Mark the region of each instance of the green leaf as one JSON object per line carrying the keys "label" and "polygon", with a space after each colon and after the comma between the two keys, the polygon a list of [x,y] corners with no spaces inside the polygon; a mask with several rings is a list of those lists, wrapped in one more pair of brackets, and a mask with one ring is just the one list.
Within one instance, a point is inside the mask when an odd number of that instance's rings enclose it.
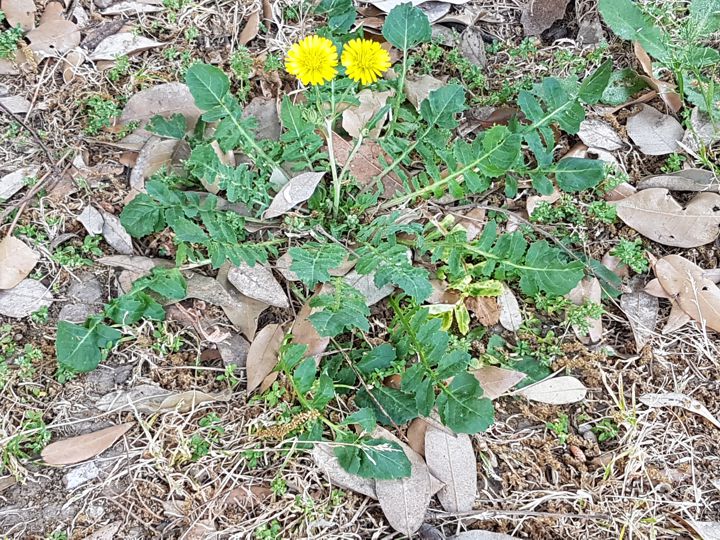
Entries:
{"label": "green leaf", "polygon": [[617,106],[629,101],[634,95],[647,86],[646,82],[633,70],[629,68],[615,71],[611,74],[608,85],[603,92],[601,99],[602,103]]}
{"label": "green leaf", "polygon": [[198,243],[202,243],[208,240],[207,236],[200,226],[186,218],[182,209],[177,207],[173,207],[166,210],[164,214],[165,220],[175,234],[177,240],[185,242]]}
{"label": "green leaf", "polygon": [[318,283],[323,283],[330,280],[329,270],[337,267],[341,265],[347,255],[347,251],[342,246],[335,244],[324,244],[313,242],[307,242],[301,247],[294,247],[289,249],[288,252],[292,259],[290,270],[294,272],[303,283],[310,288],[314,287]]}
{"label": "green leaf", "polygon": [[165,316],[165,310],[156,300],[146,293],[140,290],[135,291],[121,296],[111,301],[105,309],[105,314],[117,324],[128,325],[134,324],[143,318],[149,320],[164,320]]}
{"label": "green leaf", "polygon": [[566,158],[559,161],[555,168],[555,174],[558,185],[563,191],[570,192],[579,192],[596,186],[606,177],[605,168],[605,163],[599,160],[580,158]]}
{"label": "green leaf", "polygon": [[668,62],[670,58],[670,37],[663,31],[654,25],[651,19],[646,16],[632,0],[599,0],[598,8],[606,24],[620,37],[627,40],[638,41],[649,54],[661,62]]}
{"label": "green leaf", "polygon": [[378,421],[383,424],[391,424],[393,420],[396,424],[402,424],[417,417],[418,413],[414,396],[393,388],[383,386],[379,386],[370,390],[370,396],[366,389],[361,389],[356,395],[356,404],[360,407],[371,407],[375,411]]}
{"label": "green leaf", "polygon": [[223,99],[229,91],[230,85],[229,78],[218,68],[207,64],[197,63],[189,67],[186,74],[185,80],[198,108],[202,110],[207,111],[223,105]]}
{"label": "green leaf", "polygon": [[356,267],[357,272],[362,275],[369,274],[375,271],[374,284],[381,288],[389,283],[397,285],[407,294],[418,302],[422,302],[429,297],[432,292],[432,287],[429,281],[429,272],[423,268],[414,267],[408,258],[407,248],[401,245],[393,245],[386,243],[377,247],[369,245],[364,246],[357,251],[359,258]]}
{"label": "green leaf", "polygon": [[133,289],[147,288],[159,294],[164,298],[169,300],[178,301],[185,299],[187,295],[187,284],[185,279],[179,269],[175,268],[167,269],[155,268],[151,275],[140,279],[134,285]]}
{"label": "green leaf", "polygon": [[175,139],[182,139],[185,135],[187,129],[186,120],[182,114],[176,113],[167,119],[162,116],[158,115],[153,116],[146,127],[147,130],[160,136]]}
{"label": "green leaf", "polygon": [[293,378],[299,392],[304,395],[308,393],[312,387],[315,377],[317,369],[316,361],[314,357],[310,357],[301,362],[294,371]]}
{"label": "green leaf", "polygon": [[355,21],[357,15],[352,0],[322,0],[316,9],[317,14],[328,14],[328,25],[333,32],[341,34],[349,31]]}
{"label": "green leaf", "polygon": [[437,407],[443,424],[457,433],[465,433],[472,434],[484,431],[494,423],[494,408],[491,400],[482,397],[483,392],[477,379],[469,373],[465,372],[456,376],[448,387],[438,396]]}
{"label": "green leaf", "polygon": [[311,308],[323,307],[322,311],[311,314],[308,318],[320,335],[334,337],[351,328],[357,328],[364,331],[369,331],[369,323],[367,318],[371,312],[362,293],[361,293],[338,278],[335,282],[335,290],[329,294],[321,294],[310,301]]}
{"label": "green leaf", "polygon": [[346,417],[343,423],[345,425],[357,424],[361,426],[365,432],[369,433],[373,432],[377,424],[377,420],[373,409],[368,407],[364,407]]}
{"label": "green leaf", "polygon": [[402,478],[410,476],[411,470],[411,464],[400,445],[393,441],[364,437],[356,440],[353,445],[349,440],[345,445],[334,447],[334,452],[341,466],[350,473],[366,478],[372,478],[380,480],[388,480]]}
{"label": "green leaf", "polygon": [[55,343],[57,360],[60,364],[77,372],[88,372],[96,368],[103,358],[102,349],[115,343],[122,336],[121,332],[102,323],[99,317],[91,318],[83,326],[60,320],[58,323]]}
{"label": "green leaf", "polygon": [[690,7],[690,15],[689,19],[686,23],[691,32],[695,33],[699,36],[710,36],[712,33],[720,31],[720,0],[692,0]]}
{"label": "green leaf", "polygon": [[384,22],[382,33],[386,40],[401,51],[406,52],[411,48],[421,43],[430,41],[432,36],[431,26],[428,17],[423,11],[409,3],[405,3],[394,7],[388,14]]}
{"label": "green leaf", "polygon": [[387,342],[376,347],[364,354],[360,361],[356,364],[356,368],[365,376],[370,375],[377,370],[381,371],[391,366],[396,358],[396,351],[394,347]]}
{"label": "green leaf", "polygon": [[135,196],[135,198],[126,205],[120,215],[121,224],[132,237],[141,238],[150,234],[161,231],[166,225],[163,215],[163,208],[154,200],[146,194],[141,193]]}
{"label": "green leaf", "polygon": [[317,389],[315,390],[313,400],[311,404],[313,408],[322,411],[335,396],[335,393],[333,381],[329,376],[323,373],[320,376],[318,380]]}
{"label": "green leaf", "polygon": [[526,254],[524,268],[521,274],[520,285],[523,292],[529,296],[533,296],[542,291],[553,296],[563,296],[572,290],[584,276],[584,265],[581,261],[575,260],[570,261],[568,255],[559,248],[552,247],[544,240],[532,243]]}
{"label": "green leaf", "polygon": [[559,80],[550,77],[543,79],[542,84],[534,88],[538,93],[538,97],[544,102],[544,108],[530,91],[522,90],[518,97],[518,104],[529,120],[533,121],[533,126],[538,127],[548,126],[553,123],[557,123],[561,129],[568,133],[573,134],[577,133],[584,116],[584,110],[575,97],[568,94]]}
{"label": "green leaf", "polygon": [[453,83],[434,90],[429,93],[428,97],[421,102],[420,113],[423,119],[431,126],[436,126],[447,129],[452,129],[458,125],[455,115],[465,110],[465,92],[462,86],[455,83]]}
{"label": "green leaf", "polygon": [[612,60],[607,60],[592,73],[583,80],[578,91],[578,97],[587,104],[595,104],[600,100],[609,82],[612,71]]}

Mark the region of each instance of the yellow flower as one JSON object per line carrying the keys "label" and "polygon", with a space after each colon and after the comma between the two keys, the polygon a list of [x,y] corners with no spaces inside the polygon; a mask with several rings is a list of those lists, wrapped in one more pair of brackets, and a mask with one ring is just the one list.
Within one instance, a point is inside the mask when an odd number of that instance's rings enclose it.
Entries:
{"label": "yellow flower", "polygon": [[296,76],[305,85],[311,84],[320,85],[333,79],[337,73],[338,55],[336,47],[329,39],[315,35],[309,36],[295,44],[289,50],[285,59],[286,70],[292,75]]}
{"label": "yellow flower", "polygon": [[363,39],[352,39],[344,46],[341,59],[342,65],[346,67],[346,71],[349,78],[355,81],[364,84],[370,84],[378,80],[382,73],[389,69],[391,65],[390,56],[388,52],[381,47],[379,43],[371,40]]}

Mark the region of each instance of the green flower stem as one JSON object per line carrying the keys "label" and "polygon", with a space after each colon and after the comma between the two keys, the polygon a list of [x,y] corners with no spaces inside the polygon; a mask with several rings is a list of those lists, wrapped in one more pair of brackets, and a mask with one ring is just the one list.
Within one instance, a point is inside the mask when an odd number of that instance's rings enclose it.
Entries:
{"label": "green flower stem", "polygon": [[247,143],[255,152],[259,156],[274,168],[281,170],[280,165],[274,160],[260,147],[251,134],[246,131],[242,125],[232,113],[232,112],[223,101],[222,106],[226,113],[232,120],[233,123]]}
{"label": "green flower stem", "polygon": [[388,137],[392,135],[397,123],[398,111],[403,100],[403,91],[408,69],[408,62],[407,51],[404,50],[401,74],[398,81],[397,92],[392,109],[393,111],[391,122],[386,133]]}

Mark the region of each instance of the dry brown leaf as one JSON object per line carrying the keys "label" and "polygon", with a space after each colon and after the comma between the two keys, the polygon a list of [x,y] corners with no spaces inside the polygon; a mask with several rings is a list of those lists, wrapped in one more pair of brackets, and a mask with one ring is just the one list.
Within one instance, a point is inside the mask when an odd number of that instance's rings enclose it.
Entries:
{"label": "dry brown leaf", "polygon": [[143,36],[136,35],[131,32],[122,32],[106,38],[100,42],[92,53],[89,58],[94,61],[103,60],[115,60],[122,56],[128,56],[154,48],[163,45],[163,43]]}
{"label": "dry brown leaf", "polygon": [[0,103],[11,112],[17,114],[24,114],[28,113],[32,105],[31,102],[22,96],[7,96],[3,97],[0,97]]}
{"label": "dry brown leaf", "polygon": [[[242,118],[248,118],[252,117],[256,120],[257,126],[254,133],[257,140],[278,140],[282,131],[281,123],[278,113],[278,104],[276,99],[259,96],[252,99],[243,109]],[[277,169],[272,172],[276,173]]]}
{"label": "dry brown leaf", "polygon": [[[601,303],[602,289],[598,279],[593,277],[584,279],[573,289],[566,296],[572,303],[579,306],[583,304],[587,301],[599,304]],[[603,327],[601,318],[596,319],[588,317],[586,319],[589,329],[587,336],[593,344],[597,342],[602,338]],[[586,338],[577,325],[573,325],[573,329],[576,335],[582,341]]]}
{"label": "dry brown leaf", "polygon": [[517,299],[511,289],[503,284],[503,293],[496,299],[499,312],[499,321],[502,326],[509,331],[516,332],[522,324],[523,318]]}
{"label": "dry brown leaf", "polygon": [[617,257],[608,252],[601,258],[601,263],[610,270],[617,276],[622,279],[629,277],[629,267],[624,263]]}
{"label": "dry brown leaf", "polygon": [[451,4],[445,2],[432,0],[422,3],[417,7],[426,14],[430,23],[432,23],[447,15],[451,8]]}
{"label": "dry brown leaf", "polygon": [[540,35],[543,32],[551,27],[555,21],[563,18],[568,4],[569,0],[529,0],[522,13],[520,21],[523,26],[525,35],[530,36]]}
{"label": "dry brown leaf", "polygon": [[578,135],[584,144],[591,147],[612,151],[623,148],[625,144],[616,131],[609,123],[599,119],[586,119],[581,123]]}
{"label": "dry brown leaf", "polygon": [[35,18],[36,8],[34,0],[3,0],[0,3],[0,10],[2,10],[9,25],[13,27],[19,27],[26,31],[31,30],[35,27]]}
{"label": "dry brown leaf", "polygon": [[144,192],[145,188],[145,180],[171,162],[179,141],[172,139],[165,139],[155,136],[151,136],[147,141],[139,152],[134,166],[131,172],[129,182],[131,187],[139,192]]}
{"label": "dry brown leaf", "polygon": [[673,407],[679,407],[705,418],[717,428],[720,428],[720,421],[713,416],[704,404],[699,401],[681,393],[662,393],[646,394],[640,397],[639,401],[652,408]]}
{"label": "dry brown leaf", "polygon": [[6,236],[0,243],[0,289],[11,289],[17,285],[28,276],[40,259],[39,255],[18,238],[11,236]]}
{"label": "dry brown leaf", "polygon": [[425,457],[425,435],[429,425],[427,421],[422,418],[415,418],[408,426],[406,435],[409,445],[415,452],[424,457]]}
{"label": "dry brown leaf", "polygon": [[379,428],[373,433],[374,437],[389,439],[399,443],[411,463],[411,473],[409,477],[391,480],[376,480],[376,494],[382,510],[390,525],[397,531],[407,536],[412,536],[420,527],[424,521],[426,511],[429,505],[432,491],[431,478],[428,468],[423,459],[407,445],[400,442],[386,430]]}
{"label": "dry brown leaf", "polygon": [[258,35],[260,24],[260,11],[256,10],[248,16],[247,20],[238,38],[238,43],[243,46],[247,45],[251,41]]}
{"label": "dry brown leaf", "polygon": [[191,390],[183,392],[169,395],[162,400],[156,407],[156,412],[165,412],[173,410],[183,413],[188,412],[200,404],[208,402],[221,401],[228,401],[230,398],[230,392],[212,394],[196,390]]}
{"label": "dry brown leaf", "polygon": [[45,286],[41,282],[27,278],[11,289],[0,290],[0,314],[12,318],[24,318],[45,307],[49,307],[53,301],[52,295]]}
{"label": "dry brown leaf", "polygon": [[375,480],[368,478],[363,478],[348,472],[341,466],[330,445],[326,443],[314,444],[311,454],[316,464],[328,477],[331,483],[342,488],[357,492],[367,496],[373,499],[377,499],[375,487]]}
{"label": "dry brown leaf", "polygon": [[542,196],[534,195],[528,196],[526,203],[526,211],[530,217],[534,211],[541,202],[546,202],[550,204],[554,203],[561,198],[561,194],[559,190],[553,186],[553,193],[549,195]]}
{"label": "dry brown leaf", "polygon": [[637,184],[637,189],[642,190],[652,188],[665,188],[672,191],[685,191],[720,192],[720,178],[716,177],[712,171],[701,169],[686,169],[673,173],[646,177],[640,180]]}
{"label": "dry brown leaf", "polygon": [[[364,128],[377,114],[386,104],[389,97],[393,95],[394,91],[376,92],[366,88],[360,91],[356,96],[361,101],[359,105],[346,108],[342,114],[342,126],[352,138],[359,138]],[[372,138],[377,138],[385,122],[385,117],[376,123],[374,128],[366,135]]]}
{"label": "dry brown leaf", "polygon": [[113,214],[100,209],[104,222],[102,232],[103,236],[108,244],[112,247],[119,253],[125,255],[133,255],[132,238],[122,225],[119,218]]}
{"label": "dry brown leaf", "polygon": [[499,322],[500,315],[497,300],[495,297],[467,297],[464,302],[466,307],[470,312],[474,313],[478,320],[482,325],[487,327],[495,325]]}
{"label": "dry brown leaf", "polygon": [[483,397],[493,400],[501,396],[526,377],[524,373],[494,366],[484,366],[471,372],[475,376],[483,390]]}
{"label": "dry brown leaf", "polygon": [[708,114],[696,107],[691,111],[690,122],[690,126],[687,130],[681,144],[694,152],[698,152],[703,146],[708,147],[713,145],[716,141],[720,140],[720,127],[717,122],[713,122]]}
{"label": "dry brown leaf", "polygon": [[[379,144],[372,140],[364,139],[348,168],[351,175],[356,178],[361,185],[366,186],[374,183],[376,178],[384,171],[379,158],[387,159],[386,155]],[[333,132],[332,136],[334,155],[339,166],[344,167],[348,160],[354,145]],[[381,181],[383,188],[382,198],[388,199],[393,197],[402,190],[403,186],[402,182],[395,172],[391,172],[383,177]]]}
{"label": "dry brown leaf", "polygon": [[612,190],[605,195],[605,200],[609,202],[614,202],[619,201],[632,195],[637,192],[636,188],[627,182],[623,182]]}
{"label": "dry brown leaf", "polygon": [[644,288],[644,292],[658,298],[670,299],[671,297],[662,287],[659,280],[656,278],[646,284]]}
{"label": "dry brown leaf", "polygon": [[45,463],[49,465],[68,465],[78,463],[95,457],[111,447],[132,427],[133,423],[124,423],[94,432],[66,439],[51,443],[42,450],[41,455]]}
{"label": "dry brown leaf", "polygon": [[201,300],[207,303],[220,306],[231,304],[233,300],[230,295],[216,279],[187,271],[182,273],[186,279],[187,289],[186,298],[193,298]]}
{"label": "dry brown leaf", "polygon": [[243,263],[239,266],[231,266],[228,273],[228,278],[231,284],[242,294],[248,297],[271,306],[285,309],[289,307],[289,302],[286,294],[283,289],[270,270],[258,263],[251,267],[247,263]]}
{"label": "dry brown leaf", "polygon": [[452,435],[429,424],[425,436],[425,457],[429,471],[435,477],[445,484],[437,494],[439,500],[444,509],[449,512],[468,512],[472,510],[477,493],[477,462],[470,437],[466,434]]}
{"label": "dry brown leaf", "polygon": [[638,42],[633,43],[635,54],[640,63],[646,75],[640,75],[641,78],[646,81],[651,88],[657,92],[659,96],[672,112],[676,113],[682,108],[683,100],[676,90],[676,85],[668,82],[662,81],[656,78],[653,73],[652,62],[651,58]]}
{"label": "dry brown leaf", "polygon": [[262,383],[266,376],[272,372],[278,361],[278,354],[284,338],[285,334],[282,326],[278,324],[269,324],[260,331],[252,342],[248,351],[247,364],[247,392],[250,393]]}
{"label": "dry brown leaf", "polygon": [[720,539],[720,522],[704,521],[700,521],[689,519],[686,521],[690,526],[699,536],[701,540],[716,540]]}
{"label": "dry brown leaf", "polygon": [[516,393],[532,401],[556,405],[576,403],[583,400],[587,394],[587,389],[577,378],[570,376],[562,376],[548,379],[547,379],[521,389]]}
{"label": "dry brown leaf", "polygon": [[720,333],[720,290],[713,281],[704,276],[704,270],[690,261],[678,255],[669,255],[656,261],[653,267],[655,274],[663,288],[692,319]]}
{"label": "dry brown leaf", "polygon": [[628,135],[645,155],[666,155],[680,150],[678,142],[682,140],[684,135],[684,130],[681,124],[672,116],[664,114],[649,106],[643,105],[641,111],[627,120],[626,126]]}
{"label": "dry brown leaf", "polygon": [[16,193],[26,185],[26,179],[33,178],[38,173],[39,168],[35,166],[28,166],[16,170],[0,178],[0,200],[8,200]]}
{"label": "dry brown leaf", "polygon": [[344,281],[350,286],[361,292],[365,298],[368,306],[374,305],[394,292],[395,288],[392,284],[387,284],[380,288],[375,285],[374,279],[375,273],[365,274],[361,275],[356,270],[352,270],[344,276]]}
{"label": "dry brown leaf", "polygon": [[457,225],[465,229],[466,231],[466,237],[468,241],[474,240],[482,231],[487,221],[486,218],[486,210],[482,208],[472,208],[458,219]]}
{"label": "dry brown leaf", "polygon": [[263,215],[264,219],[269,219],[281,216],[296,206],[304,202],[311,197],[317,186],[324,176],[324,172],[305,172],[290,179],[275,196],[270,205]]}
{"label": "dry brown leaf", "polygon": [[27,33],[26,37],[30,42],[30,49],[41,59],[48,57],[54,57],[61,56],[73,49],[79,45],[81,34],[75,23],[65,20],[47,22],[41,25]]}
{"label": "dry brown leaf", "polygon": [[474,530],[463,532],[449,538],[449,540],[515,540],[516,537],[501,533],[494,532],[476,529]]}
{"label": "dry brown leaf", "polygon": [[65,8],[62,2],[58,1],[52,1],[47,3],[40,19],[39,24],[41,25],[50,22],[57,21],[61,21],[65,19],[64,14]]}
{"label": "dry brown leaf", "polygon": [[[372,0],[368,2],[383,12],[388,13],[395,7],[401,4],[410,2],[415,6],[419,6],[428,1],[426,0]],[[445,3],[457,5],[467,4],[470,0],[443,0]]]}
{"label": "dry brown leaf", "polygon": [[618,217],[626,224],[645,236],[664,245],[687,248],[702,246],[715,240],[720,233],[720,195],[713,193],[700,193],[684,207],[671,196],[667,189],[651,188],[636,193],[615,203]]}
{"label": "dry brown leaf", "polygon": [[636,351],[640,352],[643,348],[650,340],[655,330],[657,324],[659,308],[659,302],[657,298],[643,291],[623,294],[620,299],[620,307],[627,316],[633,332],[636,344]]}
{"label": "dry brown leaf", "polygon": [[272,489],[263,485],[253,485],[249,486],[241,486],[234,489],[228,494],[224,500],[224,504],[237,504],[243,506],[249,503],[251,505],[257,502],[261,502],[269,498],[273,495]]}
{"label": "dry brown leaf", "polygon": [[228,293],[232,300],[230,304],[222,306],[223,310],[228,318],[236,328],[244,334],[247,339],[253,340],[257,329],[259,315],[269,307],[266,303],[259,302],[240,293],[235,287],[231,285],[227,278],[231,264],[225,264],[218,270],[217,281]]}
{"label": "dry brown leaf", "polygon": [[185,84],[175,82],[162,84],[141,91],[133,95],[127,102],[119,119],[119,123],[125,125],[131,122],[138,122],[142,125],[156,115],[167,117],[177,114],[182,114],[188,120],[189,128],[193,127],[202,113],[195,105],[193,97]]}
{"label": "dry brown leaf", "polygon": [[110,6],[102,10],[102,15],[137,15],[143,13],[154,13],[164,10],[163,4],[162,0],[123,0],[125,1],[115,2]]}
{"label": "dry brown leaf", "polygon": [[463,54],[468,61],[476,66],[484,69],[487,65],[487,60],[482,32],[479,27],[469,26],[462,32],[460,39],[460,47]]}
{"label": "dry brown leaf", "polygon": [[291,332],[293,336],[293,343],[299,344],[307,346],[306,356],[312,356],[316,357],[324,352],[329,344],[331,338],[321,336],[309,320],[309,316],[316,311],[310,304],[311,296],[302,307],[292,325]]}
{"label": "dry brown leaf", "polygon": [[430,75],[424,75],[416,79],[408,78],[404,87],[404,91],[408,100],[412,104],[419,110],[420,109],[420,105],[428,96],[431,92],[446,85],[440,80]]}

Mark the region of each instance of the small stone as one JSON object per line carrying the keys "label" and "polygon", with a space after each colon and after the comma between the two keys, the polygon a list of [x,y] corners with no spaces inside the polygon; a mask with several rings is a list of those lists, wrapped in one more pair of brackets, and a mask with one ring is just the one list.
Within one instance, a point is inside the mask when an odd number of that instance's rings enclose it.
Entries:
{"label": "small stone", "polygon": [[114,0],[93,0],[94,4],[99,8],[104,9],[109,7],[116,1]]}
{"label": "small stone", "polygon": [[98,477],[102,473],[101,469],[96,466],[94,462],[90,462],[78,466],[69,471],[63,478],[63,484],[67,490],[72,490],[85,483]]}
{"label": "small stone", "polygon": [[225,366],[232,364],[236,366],[236,368],[245,368],[250,344],[246,339],[239,334],[235,334],[217,344],[218,349],[222,357]]}
{"label": "small stone", "polygon": [[68,296],[77,301],[84,304],[89,304],[102,303],[102,287],[99,281],[96,277],[84,274],[80,276],[81,281],[73,283],[69,288],[68,292]]}
{"label": "small stone", "polygon": [[65,321],[78,324],[83,323],[87,318],[89,316],[93,314],[99,313],[100,309],[97,307],[90,306],[86,304],[66,304],[61,310],[59,314],[59,319]]}

